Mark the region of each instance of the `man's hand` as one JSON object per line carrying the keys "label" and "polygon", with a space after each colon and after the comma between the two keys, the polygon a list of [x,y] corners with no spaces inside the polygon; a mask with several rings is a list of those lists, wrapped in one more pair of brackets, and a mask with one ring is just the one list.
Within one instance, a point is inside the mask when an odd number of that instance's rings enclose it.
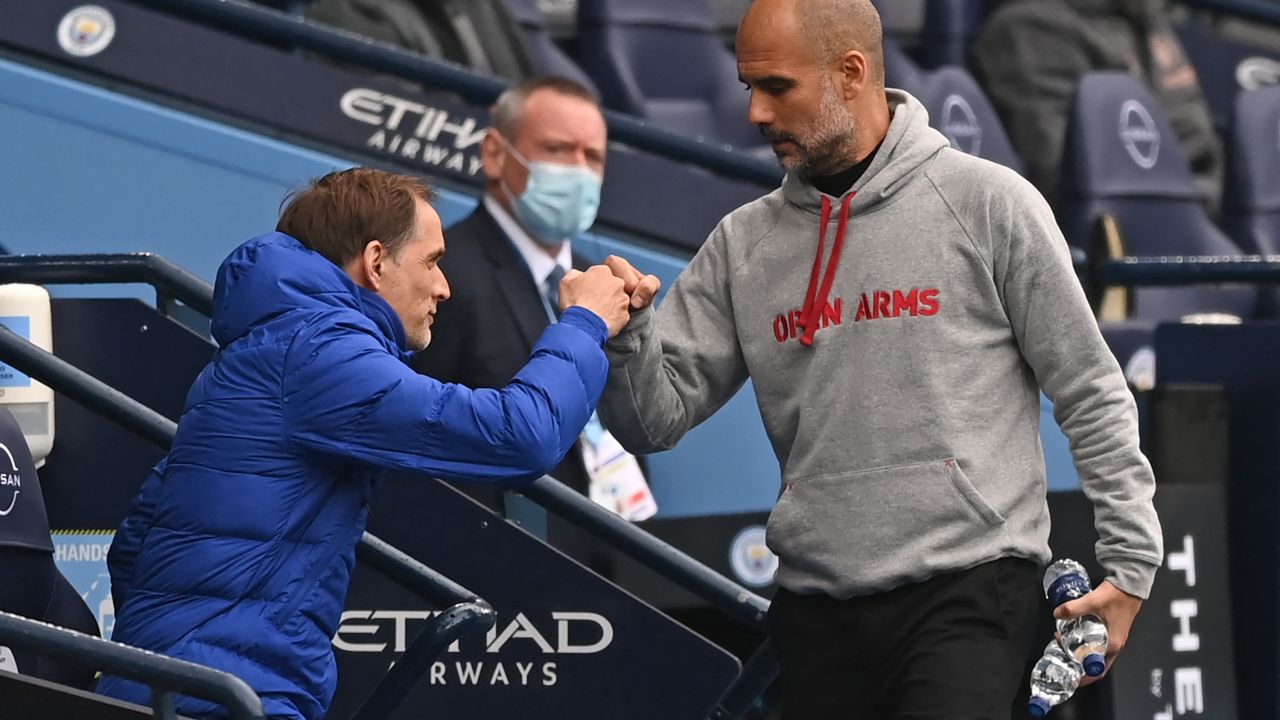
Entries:
{"label": "man's hand", "polygon": [[620,257],[611,255],[606,259],[604,264],[612,271],[615,276],[624,282],[624,290],[630,297],[630,306],[632,311],[637,311],[649,306],[661,287],[661,281],[654,275],[643,275],[626,260]]}
{"label": "man's hand", "polygon": [[1103,581],[1096,589],[1080,598],[1063,604],[1055,610],[1054,615],[1057,620],[1069,619],[1088,614],[1097,615],[1104,623],[1108,630],[1109,639],[1106,657],[1106,670],[1101,677],[1084,677],[1081,682],[1081,687],[1099,680],[1109,672],[1115,657],[1126,645],[1132,624],[1142,604],[1141,599],[1123,592],[1107,581]]}
{"label": "man's hand", "polygon": [[561,311],[574,306],[580,306],[598,315],[607,325],[610,339],[618,334],[631,318],[628,308],[629,295],[624,289],[624,283],[603,265],[596,265],[585,271],[571,270],[564,275],[560,285],[559,302]]}

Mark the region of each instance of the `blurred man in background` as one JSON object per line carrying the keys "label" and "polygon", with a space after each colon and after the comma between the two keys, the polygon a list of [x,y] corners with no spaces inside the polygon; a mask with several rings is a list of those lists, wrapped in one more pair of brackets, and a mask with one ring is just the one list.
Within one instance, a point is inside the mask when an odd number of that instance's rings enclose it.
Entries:
{"label": "blurred man in background", "polygon": [[972,50],[972,66],[1005,124],[1015,148],[1026,162],[1028,177],[1052,203],[1058,203],[1058,184],[1067,127],[1079,81],[1087,72],[1124,71],[1143,81],[1165,108],[1210,210],[1216,212],[1221,200],[1224,172],[1223,150],[1196,74],[1171,25],[1164,0],[1006,0],[987,21]]}
{"label": "blurred man in background", "polygon": [[[482,144],[482,158],[487,190],[477,210],[449,230],[450,251],[441,264],[456,286],[453,298],[437,312],[436,323],[441,339],[416,357],[412,367],[435,378],[480,388],[501,387],[518,371],[538,337],[556,320],[560,278],[573,268],[588,264],[573,252],[572,242],[593,224],[599,204],[606,157],[607,129],[596,99],[590,90],[571,80],[552,77],[532,80],[503,92],[491,110],[492,126]],[[633,506],[623,507],[600,487],[592,494],[592,485],[603,472],[641,474],[636,458],[624,452],[598,422],[592,421],[579,441],[552,474],[561,481],[633,519],[645,519]],[[549,532],[552,543],[599,569],[591,540],[569,525],[551,517]],[[497,488],[463,488],[499,514],[504,510],[502,494]]]}

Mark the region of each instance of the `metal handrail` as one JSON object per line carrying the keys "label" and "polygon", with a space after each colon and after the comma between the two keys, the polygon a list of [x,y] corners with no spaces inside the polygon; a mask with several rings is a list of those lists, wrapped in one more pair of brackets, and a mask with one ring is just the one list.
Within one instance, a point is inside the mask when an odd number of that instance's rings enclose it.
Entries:
{"label": "metal handrail", "polygon": [[526,497],[605,541],[622,552],[706,600],[733,618],[755,629],[763,629],[769,601],[734,582],[681,551],[598,505],[550,476],[543,476],[521,491]]}
{"label": "metal handrail", "polygon": [[1175,256],[1129,257],[1099,263],[1094,279],[1102,286],[1174,286],[1234,283],[1269,285],[1280,284],[1280,255],[1255,256]]}
{"label": "metal handrail", "polygon": [[[177,429],[176,423],[34,344],[5,327],[0,325],[0,356],[12,367],[142,437],[162,450],[169,449]],[[492,607],[474,593],[433,571],[365,531],[357,548],[361,556],[384,572],[405,582],[435,603],[452,605],[424,629],[406,651],[411,667],[423,668],[463,633],[488,631],[497,619]],[[362,720],[385,718],[404,700],[413,684],[406,675],[407,669],[386,674],[371,693],[365,705],[386,711],[387,715],[373,715],[363,709],[358,713]],[[167,711],[173,704],[167,692],[153,693],[157,711]],[[435,633],[446,633],[449,642],[443,642]],[[104,668],[116,673],[116,667]]]}
{"label": "metal handrail", "polygon": [[35,620],[0,611],[0,643],[35,653],[83,664],[92,664],[118,676],[150,684],[159,691],[153,692],[153,707],[155,716],[164,720],[174,720],[172,693],[177,692],[218,703],[229,711],[233,720],[263,720],[264,712],[260,699],[244,681],[234,675],[190,662],[161,655]]}
{"label": "metal handrail", "polygon": [[424,676],[435,659],[473,626],[480,624],[490,627],[496,622],[496,613],[487,603],[480,601],[458,604],[431,618],[415,640],[400,657],[352,717],[351,720],[385,720],[400,704],[420,678]]}
{"label": "metal handrail", "polygon": [[1280,26],[1280,8],[1273,2],[1266,2],[1262,0],[1181,0],[1182,3],[1194,9],[1205,10],[1233,15],[1259,21],[1273,25]]}
{"label": "metal handrail", "polygon": [[[475,104],[489,106],[508,85],[508,80],[480,74],[455,64],[409,51],[394,45],[335,28],[295,15],[241,0],[133,0],[156,9],[198,19],[242,33],[316,52],[458,95]],[[612,139],[640,150],[686,163],[696,164],[730,177],[775,187],[783,176],[776,165],[723,144],[685,137],[647,124],[638,117],[604,109],[604,116]]]}
{"label": "metal handrail", "polygon": [[177,300],[206,316],[211,316],[213,308],[213,286],[198,276],[156,254],[148,253],[122,254],[14,255],[0,256],[0,283],[67,284],[146,283],[157,291],[157,306],[165,306],[170,298]]}

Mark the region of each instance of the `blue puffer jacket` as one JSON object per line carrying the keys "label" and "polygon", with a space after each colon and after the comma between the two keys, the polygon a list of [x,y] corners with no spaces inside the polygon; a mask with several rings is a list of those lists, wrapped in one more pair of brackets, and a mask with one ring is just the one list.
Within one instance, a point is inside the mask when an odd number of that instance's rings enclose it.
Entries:
{"label": "blue puffer jacket", "polygon": [[[544,332],[528,364],[501,390],[472,390],[416,374],[406,365],[404,326],[385,300],[353,283],[342,270],[286,235],[274,233],[251,240],[234,251],[218,270],[212,332],[221,349],[192,385],[170,454],[151,472],[115,539],[109,557],[116,611],[115,640],[235,673],[262,695],[268,716],[318,720],[324,716],[336,686],[336,668],[331,645],[348,587],[355,547],[365,527],[371,492],[385,469],[411,470],[442,478],[518,484],[548,472],[563,457],[591,415],[606,379],[605,324],[593,313],[573,307]],[[101,694],[149,705],[147,687],[110,676],[99,684]],[[178,710],[188,716],[218,716],[215,706],[186,697]]]}

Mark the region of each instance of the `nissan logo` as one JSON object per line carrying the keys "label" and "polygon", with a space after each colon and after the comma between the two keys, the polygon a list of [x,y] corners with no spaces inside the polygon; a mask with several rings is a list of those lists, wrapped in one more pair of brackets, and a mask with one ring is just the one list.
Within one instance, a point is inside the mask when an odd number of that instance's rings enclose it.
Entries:
{"label": "nissan logo", "polygon": [[1119,137],[1130,157],[1138,166],[1146,170],[1152,169],[1158,161],[1161,139],[1154,120],[1149,111],[1138,100],[1128,100],[1121,107],[1120,114]]}
{"label": "nissan logo", "polygon": [[967,100],[960,95],[952,94],[945,99],[942,111],[942,131],[954,148],[972,155],[978,155],[981,147],[983,133],[975,113]]}
{"label": "nissan logo", "polygon": [[1241,89],[1252,90],[1280,83],[1280,61],[1264,57],[1249,57],[1239,63],[1236,69],[1236,78]]}

